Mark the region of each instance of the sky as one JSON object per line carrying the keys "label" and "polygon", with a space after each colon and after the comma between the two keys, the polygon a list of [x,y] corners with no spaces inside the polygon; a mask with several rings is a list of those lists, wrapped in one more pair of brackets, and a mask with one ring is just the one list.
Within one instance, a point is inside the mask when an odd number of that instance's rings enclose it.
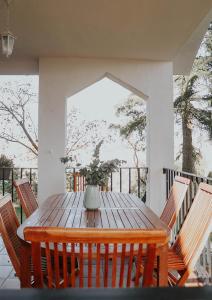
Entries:
{"label": "sky", "polygon": [[[73,96],[67,99],[67,112],[74,108],[79,111],[79,123],[84,120],[87,122],[95,120],[106,120],[108,125],[116,122],[119,120],[115,114],[116,107],[125,101],[131,92],[114,82],[106,78],[105,78]],[[103,144],[101,151],[101,159],[106,160],[116,158],[127,160],[127,166],[132,166],[133,162],[132,156],[132,152],[126,144],[116,135],[116,141]],[[16,144],[8,145],[1,141],[0,142],[0,153],[4,153],[14,159],[16,167],[36,167],[37,163],[36,160],[29,156],[26,152],[23,147]],[[207,135],[194,128],[194,140],[196,144],[200,146],[203,158],[200,170],[202,175],[205,177],[212,168],[212,143],[208,141]],[[38,76],[0,76],[0,87],[9,81],[17,81],[20,83],[27,81],[31,81],[34,87],[34,89],[38,94],[39,85]],[[84,148],[80,154],[80,162],[83,164],[89,164],[93,150],[93,146],[85,150]],[[175,125],[175,156],[179,149],[180,144],[182,141],[182,137],[179,127]],[[38,113],[37,106],[33,105],[30,109],[35,123],[37,122]],[[145,153],[141,154],[141,160],[140,164],[143,166],[146,164]],[[181,165],[178,161],[175,165]],[[14,132],[18,129],[14,128]],[[106,128],[105,131],[103,135],[106,134]]]}
{"label": "sky", "polygon": [[[117,118],[116,114],[115,114],[117,106],[123,104],[131,93],[130,91],[124,88],[118,84],[106,78],[105,78],[87,88],[73,96],[67,99],[67,112],[68,114],[73,107],[80,111],[79,120],[83,121],[84,120],[90,121],[97,120],[105,120],[107,124],[106,128],[112,123],[124,122],[124,119]],[[133,166],[132,153],[127,144],[123,142],[115,132],[110,130],[106,130],[102,135],[106,134],[108,132],[114,135],[113,142],[109,143],[104,143],[101,148],[100,157],[101,159],[105,160],[118,158],[122,160],[126,160],[128,166]],[[91,147],[87,152],[81,151],[82,160],[81,163],[87,164],[91,157],[91,154],[93,151]],[[142,166],[146,165],[145,153],[141,153],[141,162]]]}

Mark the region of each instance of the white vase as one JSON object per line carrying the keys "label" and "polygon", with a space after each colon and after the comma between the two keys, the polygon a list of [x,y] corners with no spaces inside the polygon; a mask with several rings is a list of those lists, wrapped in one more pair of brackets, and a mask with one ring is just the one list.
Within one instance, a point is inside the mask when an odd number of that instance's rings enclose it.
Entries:
{"label": "white vase", "polygon": [[86,188],[85,194],[84,197],[84,201],[83,203],[85,208],[91,210],[98,209],[100,206],[100,200],[99,187],[95,185],[88,185]]}

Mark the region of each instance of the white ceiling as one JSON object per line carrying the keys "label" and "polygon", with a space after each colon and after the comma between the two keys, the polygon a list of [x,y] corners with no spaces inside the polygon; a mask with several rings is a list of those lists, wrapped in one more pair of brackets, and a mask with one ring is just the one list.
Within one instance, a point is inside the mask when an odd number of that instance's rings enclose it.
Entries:
{"label": "white ceiling", "polygon": [[[190,66],[208,22],[209,18],[205,19],[212,6],[212,0],[13,0],[11,6],[11,30],[17,37],[12,60],[21,60],[36,61],[41,56],[70,56],[104,58],[124,58],[133,59],[174,61],[175,67],[182,71]],[[0,32],[4,31],[5,17],[6,13],[4,1],[0,0]],[[183,52],[190,54],[191,60],[187,59],[183,62],[183,66],[179,67],[183,59]],[[188,42],[192,38],[192,44]],[[2,54],[0,60],[3,60]]]}

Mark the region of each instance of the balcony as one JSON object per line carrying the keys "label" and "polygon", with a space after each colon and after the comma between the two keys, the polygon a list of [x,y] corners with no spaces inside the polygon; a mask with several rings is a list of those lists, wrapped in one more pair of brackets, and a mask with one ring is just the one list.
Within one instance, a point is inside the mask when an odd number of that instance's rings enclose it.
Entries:
{"label": "balcony", "polygon": [[[108,191],[112,191],[136,194],[144,203],[146,200],[146,184],[148,176],[148,168],[120,168],[118,172],[111,174],[107,187],[103,187]],[[189,178],[191,181],[186,197],[183,203],[176,223],[172,232],[171,240],[174,242],[190,208],[200,182],[205,182],[212,185],[212,178],[208,178],[197,176],[197,175],[165,168],[163,169],[164,179],[164,183],[166,190],[166,197],[168,197],[175,176],[177,175]],[[12,183],[16,179],[26,177],[28,177],[35,194],[37,194],[38,185],[37,180],[37,168],[1,168],[0,173],[2,176],[0,182],[0,189],[4,195],[6,193],[11,193],[14,206],[20,221],[22,223],[25,218],[24,214],[17,198],[17,195]],[[207,242],[203,251],[199,258],[198,262],[192,275],[187,282],[187,286],[198,286],[211,285],[212,271],[212,232]],[[2,271],[0,273],[0,287],[5,288],[15,288],[19,287],[19,281],[16,277],[2,240],[0,240],[0,266]],[[85,185],[83,179],[78,176],[78,168],[70,168],[66,170],[66,192],[85,190]]]}

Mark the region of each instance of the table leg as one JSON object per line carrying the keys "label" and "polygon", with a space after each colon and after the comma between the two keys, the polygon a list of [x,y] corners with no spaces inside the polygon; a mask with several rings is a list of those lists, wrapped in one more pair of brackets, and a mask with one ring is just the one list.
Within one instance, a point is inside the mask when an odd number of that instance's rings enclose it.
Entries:
{"label": "table leg", "polygon": [[168,286],[168,244],[169,243],[165,244],[161,247],[160,248],[159,254],[158,271],[158,282],[160,287]]}

